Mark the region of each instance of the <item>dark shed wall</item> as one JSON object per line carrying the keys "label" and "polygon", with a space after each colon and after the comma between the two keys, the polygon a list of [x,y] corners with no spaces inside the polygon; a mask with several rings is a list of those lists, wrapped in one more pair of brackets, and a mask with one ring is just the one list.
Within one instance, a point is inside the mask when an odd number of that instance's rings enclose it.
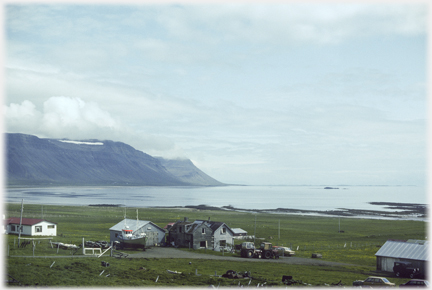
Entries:
{"label": "dark shed wall", "polygon": [[[212,231],[209,227],[204,224],[201,224],[201,225],[197,227],[193,234],[193,245],[194,249],[198,249],[202,247],[200,245],[202,241],[206,241],[207,243],[207,248],[213,248],[213,236]],[[203,228],[205,231],[205,233],[202,233]]]}

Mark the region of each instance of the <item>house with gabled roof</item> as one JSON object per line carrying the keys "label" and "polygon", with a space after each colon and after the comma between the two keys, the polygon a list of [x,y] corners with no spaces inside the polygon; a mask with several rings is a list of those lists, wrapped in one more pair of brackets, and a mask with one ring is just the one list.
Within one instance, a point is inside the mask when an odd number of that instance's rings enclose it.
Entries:
{"label": "house with gabled roof", "polygon": [[27,218],[14,217],[10,217],[4,221],[6,228],[6,234],[19,234],[20,224],[22,228],[21,235],[34,236],[57,236],[57,223],[51,222],[43,219]]}
{"label": "house with gabled roof", "polygon": [[231,250],[234,244],[234,238],[233,240],[234,233],[230,227],[224,223],[207,220],[198,220],[191,222],[186,218],[183,219],[185,220],[176,222],[169,230],[168,235],[168,243],[174,246],[191,248],[196,249],[209,249],[217,251],[223,250]]}
{"label": "house with gabled roof", "polygon": [[129,219],[126,218],[110,228],[110,242],[120,241],[119,235],[121,235],[123,229],[129,229],[133,231],[133,234],[138,234],[145,233],[147,238],[146,242],[146,246],[152,246],[165,243],[165,230],[157,225],[150,221],[139,220]]}

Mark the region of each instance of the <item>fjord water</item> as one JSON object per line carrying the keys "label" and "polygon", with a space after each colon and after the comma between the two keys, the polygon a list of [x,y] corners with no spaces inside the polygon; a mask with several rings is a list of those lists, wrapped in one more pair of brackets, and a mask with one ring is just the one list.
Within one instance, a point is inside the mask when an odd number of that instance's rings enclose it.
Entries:
{"label": "fjord water", "polygon": [[22,198],[26,204],[76,205],[107,204],[124,205],[128,207],[164,207],[196,205],[202,204],[220,207],[229,205],[236,208],[249,209],[270,209],[285,208],[305,210],[317,210],[321,211],[341,208],[371,210],[386,210],[383,206],[368,204],[372,202],[387,202],[427,204],[427,196],[425,187],[421,186],[333,186],[339,189],[325,189],[325,186],[232,186],[210,187],[143,187],[114,186],[110,187],[58,187],[36,188],[8,188],[4,198],[5,202],[21,202]]}

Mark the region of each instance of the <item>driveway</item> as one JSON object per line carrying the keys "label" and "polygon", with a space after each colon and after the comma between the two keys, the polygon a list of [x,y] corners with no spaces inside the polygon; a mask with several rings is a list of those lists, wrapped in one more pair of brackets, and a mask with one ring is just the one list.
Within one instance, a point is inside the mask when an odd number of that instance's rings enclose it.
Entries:
{"label": "driveway", "polygon": [[139,253],[129,254],[127,258],[173,258],[196,259],[218,260],[235,261],[261,262],[280,263],[299,265],[329,266],[354,266],[351,264],[327,261],[319,259],[306,258],[294,257],[295,256],[287,257],[281,257],[278,259],[263,259],[251,258],[249,259],[240,257],[222,256],[195,253],[192,249],[191,251],[180,250],[176,248],[168,247],[153,247]]}

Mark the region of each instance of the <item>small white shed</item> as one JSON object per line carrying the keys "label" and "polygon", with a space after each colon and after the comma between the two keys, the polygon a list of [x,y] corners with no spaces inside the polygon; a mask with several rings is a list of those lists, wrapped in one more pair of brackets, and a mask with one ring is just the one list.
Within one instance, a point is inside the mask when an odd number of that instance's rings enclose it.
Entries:
{"label": "small white shed", "polygon": [[110,231],[110,242],[119,241],[118,235],[121,235],[122,231],[126,226],[135,233],[146,233],[147,239],[146,246],[153,246],[157,244],[165,243],[165,230],[157,225],[150,221],[146,221],[129,219],[124,219],[124,220],[115,225],[109,229]]}
{"label": "small white shed", "polygon": [[12,217],[5,220],[6,228],[6,234],[19,234],[20,221],[22,226],[22,230],[21,235],[34,236],[57,236],[57,223],[52,222],[41,219],[27,218],[22,218],[16,217]]}

